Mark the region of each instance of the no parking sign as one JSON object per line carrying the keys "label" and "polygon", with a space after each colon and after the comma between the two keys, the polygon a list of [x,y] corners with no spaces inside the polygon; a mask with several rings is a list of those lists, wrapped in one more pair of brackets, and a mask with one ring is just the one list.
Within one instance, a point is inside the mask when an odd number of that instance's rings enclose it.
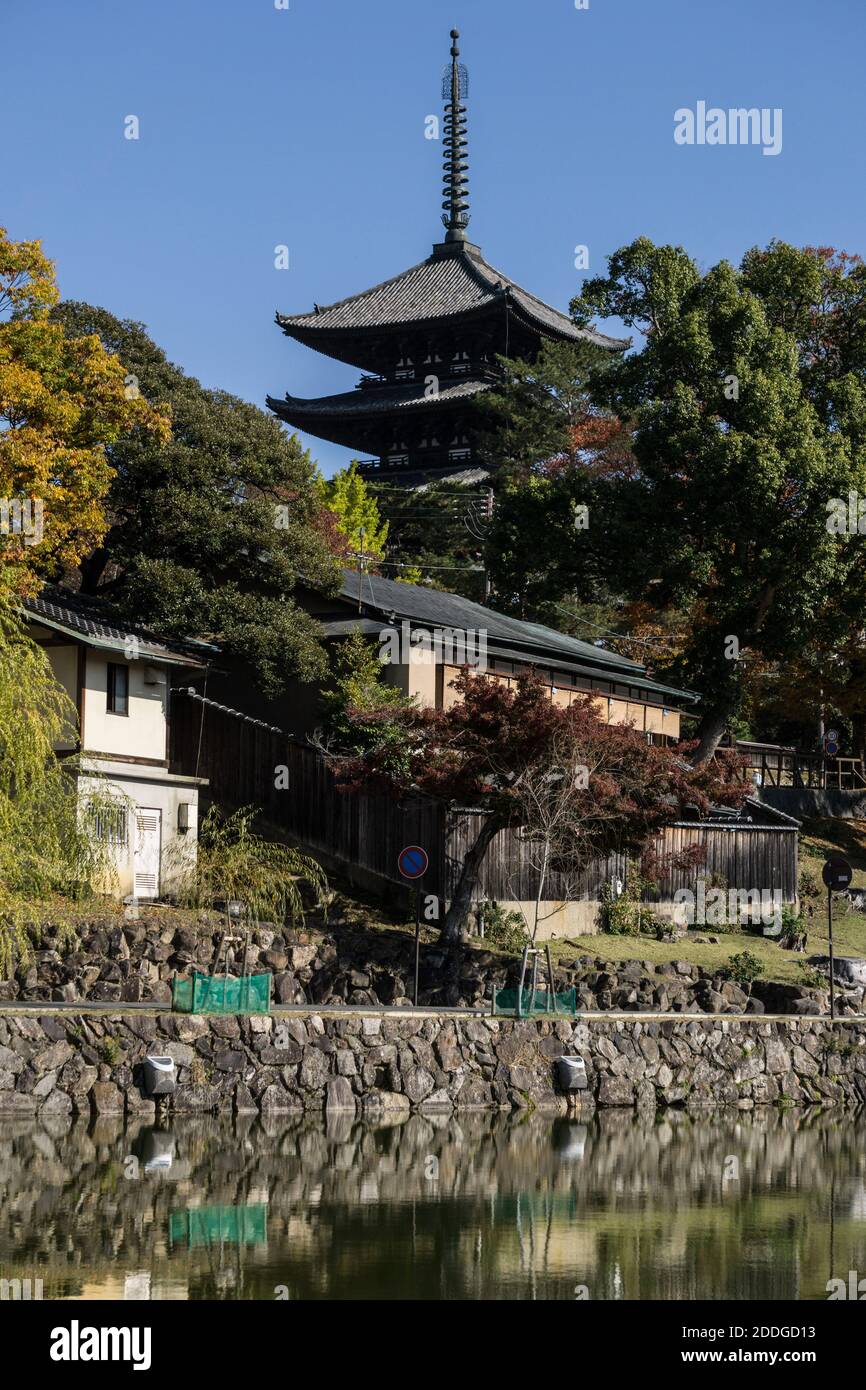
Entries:
{"label": "no parking sign", "polygon": [[412,845],[403,849],[398,857],[398,869],[403,877],[413,880],[422,878],[429,866],[429,857],[426,851],[418,846]]}

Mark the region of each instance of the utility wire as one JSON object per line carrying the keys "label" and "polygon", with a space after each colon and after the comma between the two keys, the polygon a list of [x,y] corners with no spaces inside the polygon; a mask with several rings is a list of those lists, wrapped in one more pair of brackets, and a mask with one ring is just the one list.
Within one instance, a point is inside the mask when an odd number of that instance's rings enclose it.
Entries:
{"label": "utility wire", "polygon": [[626,641],[648,646],[656,646],[660,645],[669,647],[674,645],[674,639],[657,638],[653,639],[643,639],[622,633],[618,633],[595,624],[558,604],[552,605],[558,610],[568,615],[582,625],[590,627],[603,634],[614,638],[620,641]]}
{"label": "utility wire", "polygon": [[422,561],[399,562],[380,560],[378,564],[390,567],[405,568],[416,568],[422,570],[434,569],[454,571],[460,571],[483,572],[484,566],[476,566],[432,564],[428,565]]}

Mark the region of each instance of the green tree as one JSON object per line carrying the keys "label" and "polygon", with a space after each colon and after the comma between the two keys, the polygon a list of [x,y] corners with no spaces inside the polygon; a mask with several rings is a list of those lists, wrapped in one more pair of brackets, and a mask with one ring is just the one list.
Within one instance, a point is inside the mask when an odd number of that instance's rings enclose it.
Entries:
{"label": "green tree", "polygon": [[326,666],[317,622],[298,606],[294,594],[299,577],[324,591],[335,592],[339,571],[322,526],[311,461],[294,436],[287,436],[273,417],[228,393],[207,389],[169,361],[139,323],[118,319],[103,309],[68,301],[55,308],[54,317],[71,338],[97,334],[107,349],[120,355],[129,376],[129,389],[172,415],[173,433],[167,443],[128,437],[111,444],[107,460],[115,471],[107,501],[110,525],[103,541],[81,562],[81,589],[110,599],[122,619],[146,623],[168,635],[213,637],[226,652],[248,661],[265,693],[276,695],[292,675],[309,680],[321,675]]}
{"label": "green tree", "polygon": [[388,534],[388,522],[382,520],[376,498],[369,489],[363,476],[359,474],[357,461],[353,460],[348,468],[340,470],[327,480],[317,474],[316,487],[322,505],[335,516],[338,532],[346,539],[347,550],[360,551],[377,559],[382,559]]}
{"label": "green tree", "polygon": [[590,388],[595,377],[603,378],[611,363],[611,354],[589,344],[544,344],[535,361],[501,358],[505,378],[483,401],[488,426],[483,436],[483,453],[496,468],[494,517],[483,553],[499,608],[562,625],[555,606],[563,600],[605,602],[610,570],[606,537],[609,529],[608,514],[614,482],[634,471],[629,432],[612,413],[595,405]]}
{"label": "green tree", "polygon": [[547,471],[574,459],[582,447],[586,422],[599,414],[589,389],[594,375],[604,375],[612,354],[587,342],[571,343],[544,342],[534,361],[499,357],[504,379],[481,399],[482,421],[481,452],[491,466],[504,473],[525,476],[538,470]]}
{"label": "green tree", "polygon": [[383,667],[375,647],[361,633],[353,633],[336,647],[331,661],[331,678],[322,695],[324,716],[322,730],[323,740],[330,753],[345,757],[364,756],[376,751],[383,756],[392,768],[404,765],[408,736],[396,716],[414,708],[414,702],[383,678]]}
{"label": "green tree", "polygon": [[[807,334],[793,309],[792,267],[804,266],[790,247],[750,254],[738,271],[725,261],[702,274],[683,249],[639,239],[610,257],[608,275],[589,282],[572,307],[578,323],[595,314],[618,316],[645,335],[643,349],[619,362],[593,384],[597,399],[621,419],[634,419],[633,447],[638,471],[620,491],[615,527],[607,538],[620,583],[629,593],[646,595],[658,609],[679,608],[689,614],[689,631],[682,653],[668,674],[704,693],[698,761],[711,757],[725,729],[742,708],[745,662],[751,658],[784,660],[807,647],[839,567],[847,565],[846,540],[827,532],[827,500],[866,488],[862,427],[866,414],[860,358],[829,353],[820,371],[810,366]],[[823,328],[833,335],[833,313],[825,314]]]}

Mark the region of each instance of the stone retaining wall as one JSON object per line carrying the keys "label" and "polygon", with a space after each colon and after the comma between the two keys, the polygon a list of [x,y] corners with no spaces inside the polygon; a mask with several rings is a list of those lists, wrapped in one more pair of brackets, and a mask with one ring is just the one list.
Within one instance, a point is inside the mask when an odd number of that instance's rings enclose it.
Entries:
{"label": "stone retaining wall", "polygon": [[[172,910],[156,908],[147,912],[147,920],[121,923],[108,918],[83,925],[76,950],[62,951],[56,929],[44,929],[31,959],[0,985],[0,1001],[117,1004],[145,1002],[170,1008],[173,977],[198,969],[208,974],[221,933],[206,917],[199,926],[181,925]],[[414,981],[414,939],[407,932],[366,930],[339,925],[334,930],[256,928],[250,944],[247,967],[254,972],[271,972],[274,1003],[315,1007],[409,1005]],[[589,954],[558,958],[555,967],[556,990],[576,989],[578,1009],[669,1013],[822,1015],[828,1012],[827,990],[790,982],[756,981],[750,994],[718,971],[706,971],[681,959],[657,964],[647,960],[609,961]],[[485,1007],[495,990],[518,985],[520,956],[504,957],[470,944],[448,951],[437,942],[421,944],[418,1003],[427,1008]],[[837,990],[838,1015],[866,1014],[866,988]],[[240,973],[242,949],[228,957],[230,973]]]}
{"label": "stone retaining wall", "polygon": [[569,1102],[555,1087],[556,1060],[565,1053],[584,1058],[589,1088],[576,1096],[582,1105],[660,1107],[669,1106],[866,1103],[866,1022],[810,1019],[593,1017],[576,1021],[389,1015],[217,1017],[138,1013],[42,1015],[9,1011],[0,1015],[0,1114],[69,1116],[73,1114],[153,1116],[157,1103],[143,1095],[142,1063],[146,1053],[171,1054],[177,1065],[177,1091],[159,1103],[176,1112],[276,1113],[310,1111],[381,1113],[539,1107],[565,1110]]}

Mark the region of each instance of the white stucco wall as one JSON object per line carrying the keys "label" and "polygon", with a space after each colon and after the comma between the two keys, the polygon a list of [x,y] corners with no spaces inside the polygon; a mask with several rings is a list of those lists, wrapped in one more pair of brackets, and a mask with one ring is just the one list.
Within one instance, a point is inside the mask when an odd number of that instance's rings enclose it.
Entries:
{"label": "white stucco wall", "polygon": [[[71,644],[67,646],[45,647],[44,649],[55,677],[68,696],[73,706],[77,711],[78,647]],[[76,727],[69,730],[69,736],[63,739],[57,746],[59,752],[76,748],[78,731]],[[71,721],[75,723],[75,715]]]}
{"label": "white stucco wall", "polygon": [[[168,680],[165,668],[150,667],[145,661],[125,662],[120,654],[105,654],[89,649],[86,654],[86,672],[84,693],[83,742],[85,750],[130,757],[164,760],[166,756],[166,708]],[[126,716],[107,711],[107,670],[109,663],[128,667],[129,673],[129,711]],[[145,671],[159,670],[161,684],[146,684]]]}
{"label": "white stucco wall", "polygon": [[[154,777],[143,775],[145,771],[106,762],[99,764],[99,777],[80,776],[79,781],[80,796],[85,797],[97,788],[102,795],[109,793],[126,800],[127,808],[126,840],[113,851],[115,871],[111,881],[104,885],[105,891],[118,898],[132,897],[135,888],[134,871],[135,816],[138,809],[160,811],[161,828],[159,897],[169,895],[176,887],[186,864],[194,863],[197,846],[198,782],[191,778],[158,777],[159,769],[154,769]],[[187,802],[193,809],[190,815],[192,826],[185,834],[178,829],[179,806]]]}

